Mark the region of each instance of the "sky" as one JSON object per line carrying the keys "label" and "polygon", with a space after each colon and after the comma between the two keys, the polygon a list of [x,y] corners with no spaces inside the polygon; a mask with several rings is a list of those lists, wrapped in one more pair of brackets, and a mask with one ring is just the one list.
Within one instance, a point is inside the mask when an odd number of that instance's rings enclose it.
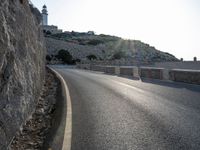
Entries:
{"label": "sky", "polygon": [[192,60],[195,55],[199,61],[200,59],[200,0],[30,0],[40,11],[45,3],[47,5],[49,25],[56,25],[65,31],[72,31],[82,32],[93,31],[97,34],[106,34],[118,36],[126,39],[141,40],[141,41],[149,44],[159,50],[173,54],[178,58],[182,58],[185,60]]}

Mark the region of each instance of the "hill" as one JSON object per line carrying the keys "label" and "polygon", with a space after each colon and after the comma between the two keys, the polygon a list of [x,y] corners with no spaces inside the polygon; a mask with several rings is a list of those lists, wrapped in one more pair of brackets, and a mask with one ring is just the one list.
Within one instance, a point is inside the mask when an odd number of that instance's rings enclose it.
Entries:
{"label": "hill", "polygon": [[83,60],[88,59],[89,54],[90,55],[94,55],[98,60],[114,60],[119,59],[134,60],[144,62],[142,61],[155,62],[178,61],[179,61],[176,57],[171,54],[157,50],[155,47],[149,45],[138,40],[126,40],[119,37],[107,35],[102,34],[98,35],[86,33],[73,32],[72,30],[72,32],[68,32],[57,34],[50,34],[46,35],[46,40],[48,53],[51,57],[52,56],[56,55],[60,49],[64,49],[70,52],[74,59],[78,59]]}

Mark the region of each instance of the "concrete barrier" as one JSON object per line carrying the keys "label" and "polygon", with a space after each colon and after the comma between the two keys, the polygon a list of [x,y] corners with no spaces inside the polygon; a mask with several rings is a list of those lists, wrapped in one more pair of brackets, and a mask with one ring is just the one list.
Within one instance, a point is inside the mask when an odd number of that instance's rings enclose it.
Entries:
{"label": "concrete barrier", "polygon": [[90,70],[91,69],[90,64],[79,64],[78,63],[77,68],[82,69]]}
{"label": "concrete barrier", "polygon": [[120,75],[120,68],[121,67],[117,66],[115,68],[115,73],[116,75]]}
{"label": "concrete barrier", "polygon": [[124,67],[120,67],[120,75],[122,75],[133,76],[133,67],[122,66]]}
{"label": "concrete barrier", "polygon": [[200,70],[188,70],[176,69],[172,69],[174,70],[170,70],[169,73],[169,79],[173,81],[182,82],[193,84],[197,84],[200,85]]}
{"label": "concrete barrier", "polygon": [[134,78],[138,78],[139,80],[140,76],[139,69],[137,66],[134,66],[133,69],[133,76]]}
{"label": "concrete barrier", "polygon": [[105,72],[105,67],[104,66],[96,65],[91,65],[91,70],[96,71]]}
{"label": "concrete barrier", "polygon": [[165,80],[170,80],[169,77],[169,70],[167,69],[163,69],[163,74],[161,75],[163,75],[162,79]]}
{"label": "concrete barrier", "polygon": [[110,74],[115,74],[115,67],[113,66],[105,66],[105,68],[104,72]]}
{"label": "concrete barrier", "polygon": [[110,74],[123,75],[132,76],[138,78],[147,78],[165,80],[169,80],[173,81],[182,82],[193,84],[199,84],[200,86],[200,70],[191,70],[175,69],[171,70],[162,68],[148,67],[142,67],[138,68],[137,66],[106,66],[96,65],[83,64],[76,66],[81,69],[91,69],[91,70],[104,72]]}
{"label": "concrete barrier", "polygon": [[159,68],[145,67],[141,67],[140,70],[140,76],[144,78],[160,79],[162,80],[163,78],[163,71],[164,69],[163,68]]}

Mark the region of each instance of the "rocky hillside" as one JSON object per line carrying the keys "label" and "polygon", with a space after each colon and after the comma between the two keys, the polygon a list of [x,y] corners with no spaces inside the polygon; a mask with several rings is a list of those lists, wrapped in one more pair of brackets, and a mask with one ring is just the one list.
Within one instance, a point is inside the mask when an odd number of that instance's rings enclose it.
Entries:
{"label": "rocky hillside", "polygon": [[102,57],[102,52],[105,48],[105,46],[104,45],[94,46],[86,45],[82,45],[72,42],[68,42],[61,40],[56,39],[48,37],[45,38],[47,47],[47,51],[49,55],[55,55],[57,54],[59,50],[64,49],[69,51],[73,57],[73,58],[77,59],[82,59],[87,58],[85,57],[91,54],[95,54],[98,58]]}
{"label": "rocky hillside", "polygon": [[124,59],[142,61],[158,62],[173,61],[178,61],[178,59],[174,56],[168,53],[167,53],[160,51],[149,45],[140,41],[134,40],[125,40],[121,38],[113,36],[106,35],[100,34],[102,35],[97,35],[85,33],[71,32],[66,32],[64,33],[51,35],[51,34],[46,35],[46,39],[48,54],[51,55],[55,55],[60,49],[64,49],[68,51],[72,54],[74,58],[79,59],[85,59],[89,55],[94,55],[100,60],[105,60]]}
{"label": "rocky hillside", "polygon": [[40,22],[40,14],[38,10],[29,4],[28,0],[1,0],[0,7],[0,74],[0,149],[5,150],[9,144],[16,133],[24,122],[30,115],[33,111],[40,95],[42,88],[44,78],[45,70],[45,63],[44,59],[46,54],[45,51],[43,35],[39,26]]}

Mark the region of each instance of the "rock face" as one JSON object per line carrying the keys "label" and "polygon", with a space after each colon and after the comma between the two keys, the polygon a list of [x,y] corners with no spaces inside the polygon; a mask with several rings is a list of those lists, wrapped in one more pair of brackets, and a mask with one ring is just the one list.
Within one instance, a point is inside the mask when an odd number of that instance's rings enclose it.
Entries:
{"label": "rock face", "polygon": [[34,8],[30,6],[28,0],[1,0],[0,7],[0,149],[3,150],[7,147],[20,127],[31,114],[34,110],[43,84],[45,71],[45,50],[43,36],[39,25],[40,23],[40,17],[38,11]]}

